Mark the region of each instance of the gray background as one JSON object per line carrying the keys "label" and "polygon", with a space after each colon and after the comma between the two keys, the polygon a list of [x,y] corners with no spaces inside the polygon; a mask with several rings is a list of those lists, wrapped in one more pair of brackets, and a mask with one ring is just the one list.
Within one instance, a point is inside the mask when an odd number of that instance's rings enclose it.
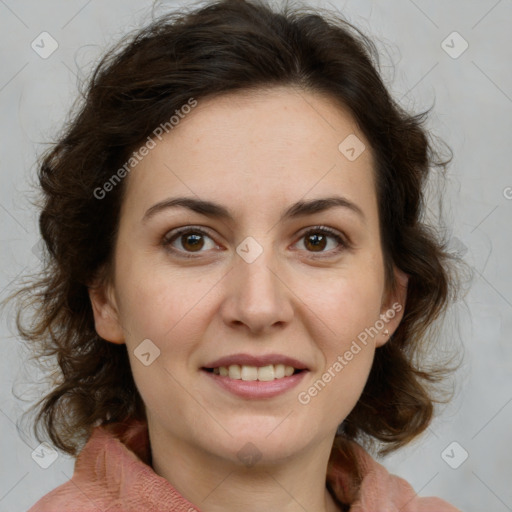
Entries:
{"label": "gray background", "polygon": [[[463,255],[474,271],[473,284],[465,299],[456,305],[446,326],[445,339],[464,346],[464,363],[456,378],[456,394],[453,402],[444,408],[425,434],[409,446],[382,461],[389,470],[407,479],[421,496],[438,495],[465,511],[512,512],[512,340],[512,289],[510,220],[512,215],[511,131],[512,107],[512,69],[510,62],[512,7],[511,0],[453,1],[428,0],[308,2],[312,5],[336,8],[366,33],[375,38],[383,56],[383,75],[395,98],[408,109],[418,111],[436,103],[427,127],[447,142],[454,152],[447,185],[445,218],[452,231],[453,250]],[[4,298],[24,275],[39,268],[37,215],[30,203],[30,184],[35,178],[35,158],[56,135],[76,95],[77,77],[86,74],[103,51],[121,35],[151,18],[151,1],[119,0],[24,1],[0,0],[0,165],[2,184],[0,191],[0,298]],[[2,314],[2,339],[0,415],[0,511],[18,512],[26,510],[43,495],[71,477],[74,460],[62,454],[45,470],[30,455],[38,446],[25,427],[15,427],[24,409],[45,389],[27,385],[38,377],[27,363],[18,338],[13,334],[12,315]],[[45,30],[58,42],[58,49],[46,59],[39,56],[30,45]],[[163,2],[154,10],[157,15],[180,2]],[[465,52],[453,58],[463,47],[463,40],[448,36],[456,30],[469,46]],[[452,46],[451,56],[445,51],[446,45]],[[469,457],[461,464],[466,451]]]}

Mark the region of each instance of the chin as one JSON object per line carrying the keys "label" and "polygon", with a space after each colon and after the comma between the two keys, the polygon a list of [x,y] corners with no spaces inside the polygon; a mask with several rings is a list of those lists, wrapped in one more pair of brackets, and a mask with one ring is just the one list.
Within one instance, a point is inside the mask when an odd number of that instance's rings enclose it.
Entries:
{"label": "chin", "polygon": [[290,443],[284,445],[281,439],[276,442],[268,442],[263,435],[261,439],[255,438],[252,440],[237,438],[228,446],[218,446],[215,455],[219,456],[232,463],[250,468],[253,467],[261,467],[267,465],[274,465],[284,462],[297,453],[302,448]]}
{"label": "chin", "polygon": [[290,458],[305,449],[308,443],[305,432],[298,432],[295,427],[291,432],[290,424],[280,419],[265,417],[259,423],[254,417],[249,422],[243,421],[224,425],[227,431],[233,435],[231,436],[224,431],[224,435],[220,439],[217,435],[207,441],[208,448],[211,452],[215,445],[215,454],[236,463],[240,463],[249,467],[258,464],[275,464]]}

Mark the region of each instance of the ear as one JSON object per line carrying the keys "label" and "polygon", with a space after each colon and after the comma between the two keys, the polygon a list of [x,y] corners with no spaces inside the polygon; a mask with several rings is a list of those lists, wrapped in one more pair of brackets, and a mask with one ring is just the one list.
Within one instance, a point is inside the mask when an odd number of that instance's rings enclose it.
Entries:
{"label": "ear", "polygon": [[88,288],[89,297],[91,302],[95,323],[96,332],[102,338],[112,343],[121,344],[125,344],[124,333],[119,318],[118,308],[113,290],[111,285],[103,282],[101,283],[95,283]]}
{"label": "ear", "polygon": [[376,343],[376,347],[380,347],[387,342],[398,327],[402,319],[404,314],[407,295],[407,289],[409,278],[407,274],[395,267],[394,272],[396,283],[395,290],[387,291],[382,302],[380,318],[383,322],[384,326],[377,337]]}

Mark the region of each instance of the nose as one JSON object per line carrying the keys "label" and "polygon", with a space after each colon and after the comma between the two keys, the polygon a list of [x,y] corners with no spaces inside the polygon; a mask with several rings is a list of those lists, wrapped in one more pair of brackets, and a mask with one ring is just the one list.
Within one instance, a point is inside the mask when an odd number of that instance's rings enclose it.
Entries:
{"label": "nose", "polygon": [[293,316],[292,292],[283,271],[277,264],[271,248],[265,248],[261,254],[253,261],[249,262],[236,255],[234,266],[227,280],[225,299],[221,309],[224,322],[232,328],[244,329],[250,333],[267,334],[278,328],[284,328],[291,320]]}

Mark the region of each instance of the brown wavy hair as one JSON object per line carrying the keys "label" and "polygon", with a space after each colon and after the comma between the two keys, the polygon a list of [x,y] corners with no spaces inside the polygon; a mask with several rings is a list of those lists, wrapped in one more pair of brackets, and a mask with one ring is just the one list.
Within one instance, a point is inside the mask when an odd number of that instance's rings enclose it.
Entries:
{"label": "brown wavy hair", "polygon": [[370,375],[358,403],[338,429],[335,446],[347,438],[371,445],[377,440],[384,444],[378,454],[384,455],[410,442],[427,428],[433,417],[434,403],[447,402],[437,398],[437,387],[455,368],[443,362],[426,366],[426,359],[436,354],[439,332],[435,330],[459,290],[456,269],[460,259],[448,250],[448,243],[437,229],[425,222],[425,190],[434,166],[443,173],[452,159],[442,160],[424,123],[431,108],[412,116],[390,96],[380,76],[379,52],[371,40],[337,13],[302,6],[292,9],[287,5],[278,12],[262,1],[226,0],[163,15],[126,37],[104,55],[87,82],[58,140],[42,155],[38,164],[40,229],[44,245],[44,268],[18,289],[17,329],[36,361],[56,361],[52,371],[52,389],[33,407],[39,410],[33,427],[39,440],[42,427],[56,447],[75,456],[95,425],[108,425],[136,419],[145,421],[144,405],[132,378],[126,346],[105,342],[96,332],[87,286],[111,264],[124,187],[122,181],[100,200],[94,195],[130,157],[155,128],[166,121],[192,97],[198,100],[238,90],[259,90],[283,85],[323,95],[348,108],[373,149],[382,245],[388,290],[395,287],[393,264],[410,276],[403,320],[388,342],[377,349]]}

